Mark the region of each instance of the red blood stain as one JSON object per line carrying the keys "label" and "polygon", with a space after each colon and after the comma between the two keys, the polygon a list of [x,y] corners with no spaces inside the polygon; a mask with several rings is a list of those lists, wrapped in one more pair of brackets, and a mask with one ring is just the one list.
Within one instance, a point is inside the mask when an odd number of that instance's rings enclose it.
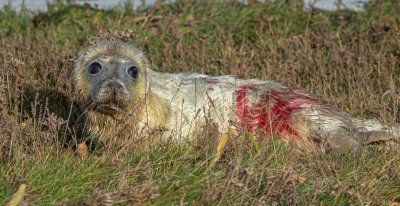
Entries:
{"label": "red blood stain", "polygon": [[218,82],[218,80],[214,78],[204,78],[204,81],[209,84],[217,84]]}
{"label": "red blood stain", "polygon": [[279,137],[285,132],[287,134],[291,134],[297,137],[300,137],[298,132],[294,130],[290,124],[291,116],[293,112],[302,108],[302,105],[312,103],[311,99],[303,95],[300,95],[291,90],[284,92],[279,92],[275,90],[264,91],[257,97],[256,104],[249,105],[249,94],[256,92],[259,92],[257,88],[243,85],[240,89],[235,91],[236,95],[236,113],[240,119],[241,127],[246,129],[250,132],[255,130],[260,131],[266,136],[270,136],[275,134]]}
{"label": "red blood stain", "polygon": [[214,90],[215,86],[218,84],[218,80],[214,78],[202,78],[202,80],[206,83],[210,85],[207,86],[207,90]]}

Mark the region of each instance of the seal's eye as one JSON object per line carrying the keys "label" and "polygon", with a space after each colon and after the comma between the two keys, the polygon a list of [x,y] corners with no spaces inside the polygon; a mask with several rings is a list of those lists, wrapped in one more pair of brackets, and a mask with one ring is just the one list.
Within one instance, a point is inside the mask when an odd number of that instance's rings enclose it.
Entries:
{"label": "seal's eye", "polygon": [[136,79],[138,76],[138,72],[139,72],[137,67],[136,66],[132,66],[128,69],[127,73],[128,71],[128,73],[131,77]]}
{"label": "seal's eye", "polygon": [[95,62],[91,64],[90,63],[88,70],[91,74],[95,74],[101,71],[102,67],[101,64],[100,64],[96,62]]}

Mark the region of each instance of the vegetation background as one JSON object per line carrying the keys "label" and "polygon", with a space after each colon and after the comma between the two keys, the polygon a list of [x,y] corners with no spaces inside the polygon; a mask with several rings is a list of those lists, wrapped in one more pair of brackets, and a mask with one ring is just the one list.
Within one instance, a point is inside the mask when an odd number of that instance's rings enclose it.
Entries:
{"label": "vegetation background", "polygon": [[289,86],[302,87],[339,108],[358,117],[379,119],[389,125],[399,123],[400,53],[400,0],[377,0],[371,3],[363,14],[349,11],[326,12],[317,10],[303,11],[301,1],[292,0],[269,2],[250,1],[247,5],[237,2],[191,1],[179,0],[171,4],[157,4],[152,8],[130,9],[129,5],[105,11],[90,7],[59,3],[49,5],[48,12],[35,15],[28,11],[16,12],[4,8],[0,13],[0,204],[7,204],[22,183],[27,185],[22,205],[125,205],[130,204],[173,205],[290,205],[294,204],[392,205],[400,205],[400,152],[364,148],[359,156],[353,157],[348,154],[299,154],[272,138],[266,140],[260,136],[255,143],[243,136],[229,143],[223,157],[209,172],[204,172],[214,156],[218,138],[206,132],[201,139],[190,142],[162,142],[123,155],[109,147],[94,147],[83,162],[76,152],[78,144],[90,136],[73,126],[82,119],[83,111],[74,101],[72,72],[78,51],[89,44],[95,36],[113,36],[129,42],[144,50],[158,72],[198,72],[214,75],[231,74],[238,78],[255,78],[285,82]]}

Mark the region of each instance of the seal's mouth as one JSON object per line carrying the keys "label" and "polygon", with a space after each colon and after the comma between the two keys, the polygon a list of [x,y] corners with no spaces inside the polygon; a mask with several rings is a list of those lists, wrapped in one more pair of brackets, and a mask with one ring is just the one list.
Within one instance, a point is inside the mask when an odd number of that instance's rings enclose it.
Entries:
{"label": "seal's mouth", "polygon": [[123,110],[126,106],[118,104],[112,103],[104,103],[100,104],[96,104],[94,109],[100,112],[108,114],[112,114],[120,112],[121,112],[125,111]]}

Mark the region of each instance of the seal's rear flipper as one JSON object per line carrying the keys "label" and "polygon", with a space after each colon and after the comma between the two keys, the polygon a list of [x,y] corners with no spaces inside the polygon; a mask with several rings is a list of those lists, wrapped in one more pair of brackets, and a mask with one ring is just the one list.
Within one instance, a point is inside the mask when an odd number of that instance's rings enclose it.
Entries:
{"label": "seal's rear flipper", "polygon": [[350,130],[343,128],[340,129],[335,131],[336,132],[331,132],[329,136],[330,136],[329,141],[331,147],[337,151],[342,152],[346,151],[351,150],[355,151],[359,149],[363,146],[376,146],[393,149],[400,149],[400,140],[388,132],[384,131],[374,131],[362,132],[355,129]]}
{"label": "seal's rear flipper", "polygon": [[400,148],[400,143],[399,138],[394,137],[393,135],[385,131],[368,131],[370,132],[366,132],[360,135],[357,135],[363,137],[359,140],[364,140],[359,142],[361,143],[361,144],[366,146],[371,145],[379,145],[386,146],[390,148],[396,148],[394,149]]}

